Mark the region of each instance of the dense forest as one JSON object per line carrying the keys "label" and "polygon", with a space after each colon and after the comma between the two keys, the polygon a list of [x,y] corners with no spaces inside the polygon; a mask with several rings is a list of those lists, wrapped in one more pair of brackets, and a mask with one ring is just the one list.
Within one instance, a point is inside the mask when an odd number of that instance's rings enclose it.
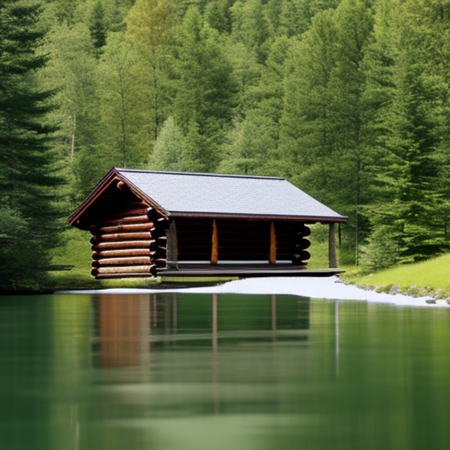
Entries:
{"label": "dense forest", "polygon": [[0,0],[0,272],[15,285],[18,272],[21,279],[41,277],[48,262],[48,249],[59,244],[57,230],[66,216],[113,165],[118,167],[282,176],[351,220],[342,230],[340,262],[374,268],[421,260],[448,250],[449,239],[447,225],[450,215],[450,76],[450,0],[40,0]]}

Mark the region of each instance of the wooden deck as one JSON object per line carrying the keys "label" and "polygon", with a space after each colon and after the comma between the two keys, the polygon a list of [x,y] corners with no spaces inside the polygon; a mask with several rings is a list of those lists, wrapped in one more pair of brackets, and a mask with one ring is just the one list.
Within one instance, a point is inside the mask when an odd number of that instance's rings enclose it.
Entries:
{"label": "wooden deck", "polygon": [[216,265],[200,264],[181,264],[177,270],[171,269],[158,270],[158,276],[164,277],[214,277],[218,276],[233,277],[273,277],[277,276],[284,277],[288,276],[303,277],[328,277],[345,272],[343,269],[338,268],[317,270],[307,269],[303,266],[299,266],[291,264],[279,264],[275,265],[265,264],[245,264],[241,265],[237,264]]}

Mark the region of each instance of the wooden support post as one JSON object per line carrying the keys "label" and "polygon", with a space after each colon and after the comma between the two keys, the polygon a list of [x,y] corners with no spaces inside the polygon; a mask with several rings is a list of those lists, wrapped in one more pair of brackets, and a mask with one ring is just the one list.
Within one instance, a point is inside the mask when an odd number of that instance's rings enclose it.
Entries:
{"label": "wooden support post", "polygon": [[270,233],[270,253],[269,260],[270,264],[276,264],[277,254],[276,236],[274,222],[271,222]]}
{"label": "wooden support post", "polygon": [[176,225],[174,220],[172,220],[169,226],[167,233],[167,269],[173,269],[178,270],[178,247],[177,234]]}
{"label": "wooden support post", "polygon": [[211,264],[217,265],[218,263],[218,234],[216,221],[217,220],[213,219],[213,224],[212,241],[211,262]]}
{"label": "wooden support post", "polygon": [[329,223],[329,268],[337,268],[336,250],[335,243],[335,236],[334,223]]}

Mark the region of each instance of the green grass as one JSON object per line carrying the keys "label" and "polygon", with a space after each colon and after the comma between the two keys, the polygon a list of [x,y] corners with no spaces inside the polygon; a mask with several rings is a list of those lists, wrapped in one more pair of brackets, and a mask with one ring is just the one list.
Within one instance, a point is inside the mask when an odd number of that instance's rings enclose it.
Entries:
{"label": "green grass", "polygon": [[[72,270],[50,272],[50,286],[44,286],[45,290],[88,289],[116,287],[151,287],[162,282],[159,278],[136,279],[96,280],[90,275],[91,267],[91,245],[89,241],[90,234],[74,228],[65,231],[64,245],[54,251],[52,264],[64,266],[69,265],[73,266]],[[415,264],[399,266],[371,274],[365,274],[360,270],[353,267],[343,267],[347,272],[341,276],[346,282],[350,282],[364,286],[374,286],[382,290],[393,284],[399,285],[404,291],[411,286],[422,288],[428,287],[433,290],[442,289],[450,292],[450,253],[434,259]],[[318,227],[313,227],[310,252],[312,257],[308,264],[308,268],[315,269],[322,269],[328,267],[328,242],[320,235],[325,233],[323,229]],[[181,279],[168,280],[168,282],[201,283],[226,281],[222,279]]]}
{"label": "green grass", "polygon": [[[74,266],[69,270],[61,270],[49,272],[50,278],[49,283],[42,287],[44,291],[91,289],[98,289],[120,287],[126,287],[130,288],[141,287],[154,287],[162,282],[160,278],[152,278],[96,280],[90,275],[91,270],[92,254],[89,233],[75,228],[70,228],[64,232],[63,245],[53,251],[52,265],[57,266]],[[228,281],[239,278],[235,277],[187,277],[183,278],[176,277],[172,278],[165,278],[163,282],[185,286],[186,284],[195,285],[216,284],[220,282]]]}
{"label": "green grass", "polygon": [[90,275],[91,270],[92,254],[89,233],[74,228],[70,228],[64,232],[63,245],[53,251],[52,264],[56,266],[73,266],[72,270],[53,271],[49,272],[50,277],[49,284],[42,288],[47,291],[62,290],[93,289],[119,287],[152,287],[161,282],[159,278],[120,279],[100,280],[96,280]]}
{"label": "green grass", "polygon": [[377,287],[381,291],[389,286],[394,284],[400,286],[404,292],[413,285],[419,288],[427,288],[428,291],[435,291],[439,289],[446,293],[450,294],[450,254],[446,254],[436,258],[418,263],[398,266],[370,274],[364,274],[360,271],[350,268],[342,277],[345,281],[364,286],[372,286]]}

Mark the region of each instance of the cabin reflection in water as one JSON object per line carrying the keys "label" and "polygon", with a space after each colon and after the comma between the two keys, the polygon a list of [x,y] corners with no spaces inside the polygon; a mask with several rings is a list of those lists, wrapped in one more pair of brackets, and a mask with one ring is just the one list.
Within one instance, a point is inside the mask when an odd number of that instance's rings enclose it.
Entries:
{"label": "cabin reflection in water", "polygon": [[101,295],[93,298],[92,346],[94,351],[95,365],[106,368],[146,365],[150,364],[151,350],[160,350],[171,347],[181,350],[185,348],[211,349],[212,355],[219,354],[221,346],[270,342],[307,344],[309,338],[310,318],[310,300],[306,298],[280,295],[244,295],[152,294],[148,295]]}

